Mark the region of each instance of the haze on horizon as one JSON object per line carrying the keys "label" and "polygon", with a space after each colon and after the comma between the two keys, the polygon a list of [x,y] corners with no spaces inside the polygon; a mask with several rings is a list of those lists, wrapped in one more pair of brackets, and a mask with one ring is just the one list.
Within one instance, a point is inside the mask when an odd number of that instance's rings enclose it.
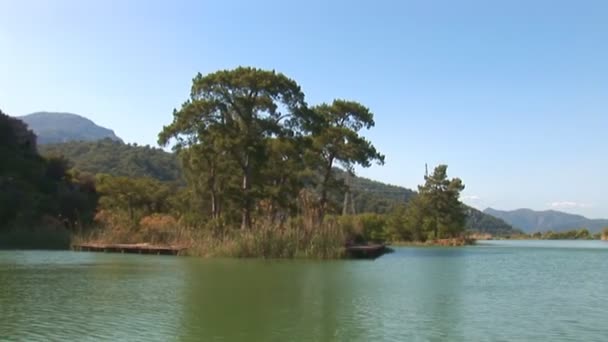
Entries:
{"label": "haze on horizon", "polygon": [[386,166],[359,170],[361,176],[414,189],[422,180],[424,165],[449,164],[449,175],[460,177],[467,186],[463,198],[466,203],[479,208],[557,210],[585,215],[591,218],[608,217],[607,177],[608,79],[608,3],[601,1],[432,1],[389,1],[361,2],[316,0],[290,4],[279,1],[227,1],[223,2],[175,1],[18,1],[0,0],[0,47],[0,109],[15,117],[42,110],[77,113],[115,131],[124,141],[156,145],[157,133],[171,121],[171,112],[188,97],[190,83],[195,74],[243,65],[274,69],[300,82],[310,105],[340,97],[359,101],[373,110],[377,126],[366,134],[386,157]]}

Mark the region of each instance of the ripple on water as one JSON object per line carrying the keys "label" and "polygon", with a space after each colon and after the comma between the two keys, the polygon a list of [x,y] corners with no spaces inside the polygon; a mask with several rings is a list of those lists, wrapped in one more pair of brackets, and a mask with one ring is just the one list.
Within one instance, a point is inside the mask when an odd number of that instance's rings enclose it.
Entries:
{"label": "ripple on water", "polygon": [[171,340],[284,341],[605,341],[608,331],[605,320],[608,315],[608,267],[606,251],[595,245],[576,244],[563,248],[552,245],[534,246],[509,242],[507,246],[497,243],[457,249],[433,248],[397,248],[394,253],[373,261],[340,261],[336,262],[237,260],[204,260],[189,258],[60,252],[0,252],[0,340],[46,341],[51,340],[166,341]]}

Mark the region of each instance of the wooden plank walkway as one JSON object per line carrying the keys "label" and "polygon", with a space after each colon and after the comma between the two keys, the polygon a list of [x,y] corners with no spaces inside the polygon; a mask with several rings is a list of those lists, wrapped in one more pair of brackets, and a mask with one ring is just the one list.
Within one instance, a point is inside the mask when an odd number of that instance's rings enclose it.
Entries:
{"label": "wooden plank walkway", "polygon": [[142,254],[172,255],[176,255],[187,249],[187,247],[181,246],[169,246],[151,245],[146,243],[134,244],[99,244],[94,243],[90,244],[78,244],[73,246],[74,249],[78,251],[101,252],[127,253]]}
{"label": "wooden plank walkway", "polygon": [[369,245],[347,245],[346,248],[347,253],[350,258],[363,259],[374,259],[388,252],[388,248],[383,244],[373,244]]}

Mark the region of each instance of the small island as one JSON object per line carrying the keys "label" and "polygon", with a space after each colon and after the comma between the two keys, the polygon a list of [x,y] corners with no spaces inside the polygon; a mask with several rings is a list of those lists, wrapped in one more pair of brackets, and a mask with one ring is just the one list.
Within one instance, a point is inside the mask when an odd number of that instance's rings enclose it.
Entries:
{"label": "small island", "polygon": [[[337,258],[383,254],[389,244],[458,246],[474,243],[470,233],[483,233],[489,218],[459,201],[464,185],[459,178],[448,178],[446,165],[439,165],[426,175],[417,192],[395,187],[397,192],[382,197],[374,192],[375,183],[355,177],[355,168],[384,163],[385,157],[361,133],[375,126],[373,111],[359,102],[339,99],[310,106],[297,82],[278,72],[245,67],[194,76],[190,95],[159,133],[159,146],[172,149],[172,153],[156,148],[125,144],[108,129],[101,130],[110,140],[38,145],[36,136],[21,120],[4,115],[0,116],[3,168],[0,180],[2,207],[2,248],[69,248],[108,251],[231,257],[296,258]],[[65,155],[94,151],[87,161],[76,164]],[[79,119],[61,113],[62,122]],[[37,124],[45,123],[43,113],[36,116]],[[148,175],[138,169],[154,170]]]}

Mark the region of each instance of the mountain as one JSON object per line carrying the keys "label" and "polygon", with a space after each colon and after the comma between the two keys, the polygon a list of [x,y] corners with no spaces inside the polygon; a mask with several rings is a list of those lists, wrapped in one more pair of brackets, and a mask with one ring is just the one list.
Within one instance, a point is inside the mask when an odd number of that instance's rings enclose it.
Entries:
{"label": "mountain", "polygon": [[19,117],[18,118],[26,123],[30,129],[38,136],[37,143],[41,145],[53,143],[59,143],[71,141],[94,141],[106,138],[117,141],[123,141],[111,130],[97,125],[92,121],[79,115],[68,113],[39,112]]}
{"label": "mountain", "polygon": [[604,227],[608,227],[608,219],[589,219],[583,216],[566,213],[552,210],[542,211],[534,211],[530,209],[519,209],[511,211],[503,211],[490,208],[486,208],[483,213],[502,219],[514,227],[522,230],[528,233],[551,230],[556,232],[582,228],[586,228],[592,232],[599,232]]}
{"label": "mountain", "polygon": [[516,228],[502,219],[492,216],[474,208],[467,206],[467,222],[466,226],[467,230],[474,231],[482,233],[486,233],[497,236],[504,236],[508,235],[521,234],[522,231]]}

